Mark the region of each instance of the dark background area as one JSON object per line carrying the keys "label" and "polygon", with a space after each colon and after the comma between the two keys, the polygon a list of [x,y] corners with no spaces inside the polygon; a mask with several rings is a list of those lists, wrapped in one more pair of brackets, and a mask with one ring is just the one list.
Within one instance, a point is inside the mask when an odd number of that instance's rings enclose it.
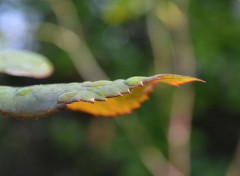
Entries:
{"label": "dark background area", "polygon": [[239,133],[240,125],[240,83],[239,79],[240,65],[240,0],[196,0],[192,1],[144,0],[38,0],[0,0],[0,49],[12,48],[17,49],[28,49],[45,55],[54,64],[55,72],[51,77],[39,80],[1,75],[1,85],[20,86],[38,84],[69,82],[80,82],[89,80],[110,79],[123,79],[133,76],[148,76],[159,73],[173,73],[194,76],[206,80],[205,84],[194,83],[178,88],[174,88],[164,85],[157,86],[149,101],[143,104],[141,108],[129,115],[113,118],[100,118],[77,112],[61,111],[49,117],[36,120],[20,120],[2,117],[0,119],[0,175],[36,175],[72,176],[110,175],[129,176],[168,175],[219,176],[223,175],[234,176],[240,175],[239,163],[240,159]]}

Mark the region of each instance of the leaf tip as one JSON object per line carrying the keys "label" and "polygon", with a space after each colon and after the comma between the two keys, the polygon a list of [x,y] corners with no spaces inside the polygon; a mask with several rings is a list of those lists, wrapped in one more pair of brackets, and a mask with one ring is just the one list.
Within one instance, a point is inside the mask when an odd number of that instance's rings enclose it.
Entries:
{"label": "leaf tip", "polygon": [[165,83],[170,85],[178,87],[179,86],[183,84],[189,83],[192,82],[202,82],[204,83],[205,81],[201,79],[196,78],[194,77],[186,76],[171,74],[158,74],[160,75],[155,75],[157,76],[157,80],[155,81]]}

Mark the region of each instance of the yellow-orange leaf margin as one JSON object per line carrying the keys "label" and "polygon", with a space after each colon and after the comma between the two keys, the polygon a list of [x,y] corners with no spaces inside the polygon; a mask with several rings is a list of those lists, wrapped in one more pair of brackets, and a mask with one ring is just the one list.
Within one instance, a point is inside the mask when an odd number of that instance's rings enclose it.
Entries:
{"label": "yellow-orange leaf margin", "polygon": [[163,83],[168,84],[174,86],[178,86],[187,83],[195,81],[204,82],[203,80],[197,78],[186,76],[177,75],[171,74],[160,74],[150,77],[133,77],[126,80],[126,82],[129,86],[129,90],[124,92],[119,92],[119,94],[113,97],[106,97],[106,99],[100,101],[96,100],[88,101],[82,101],[72,102],[66,105],[67,109],[75,111],[80,111],[88,113],[93,115],[110,117],[120,115],[127,114],[131,112],[132,110],[140,107],[142,103],[148,99],[148,95],[152,92],[154,88],[157,83]]}

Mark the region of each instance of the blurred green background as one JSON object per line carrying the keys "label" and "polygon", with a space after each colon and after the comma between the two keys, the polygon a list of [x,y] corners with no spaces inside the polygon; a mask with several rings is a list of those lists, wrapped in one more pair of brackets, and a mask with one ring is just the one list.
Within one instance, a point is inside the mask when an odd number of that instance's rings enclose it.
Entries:
{"label": "blurred green background", "polygon": [[74,176],[104,176],[108,175],[125,176],[223,176],[240,176],[240,146],[239,141],[240,117],[240,83],[239,79],[240,67],[240,0],[234,0],[83,0],[0,0],[0,49],[11,48],[32,50],[45,55],[55,65],[55,72],[50,78],[39,80],[1,75],[1,84],[14,86],[92,80],[126,78],[137,75],[148,76],[159,73],[173,73],[194,76],[206,80],[206,84],[193,83],[176,88],[164,85],[158,86],[147,102],[140,108],[129,115],[113,118],[99,118],[84,114],[66,111],[61,111],[50,117],[37,120],[19,120],[0,117],[0,175],[19,176],[33,175]]}

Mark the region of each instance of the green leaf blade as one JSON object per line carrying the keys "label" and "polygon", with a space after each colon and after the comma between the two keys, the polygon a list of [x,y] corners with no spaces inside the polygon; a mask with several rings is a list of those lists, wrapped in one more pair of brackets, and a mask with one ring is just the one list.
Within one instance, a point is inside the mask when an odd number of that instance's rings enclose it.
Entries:
{"label": "green leaf blade", "polygon": [[51,75],[53,71],[53,67],[52,65],[45,56],[32,52],[28,51],[8,50],[4,50],[0,51],[0,72],[15,76],[20,76],[37,78],[39,79],[47,77]]}
{"label": "green leaf blade", "polygon": [[149,77],[133,77],[126,80],[106,81],[102,81],[78,83],[58,84],[38,85],[23,87],[16,87],[0,86],[0,110],[3,114],[14,117],[26,119],[37,118],[47,116],[63,108],[66,108],[70,110],[84,112],[99,116],[115,116],[129,113],[134,109],[140,107],[141,103],[148,99],[148,94],[152,92],[154,87],[158,83],[164,83],[176,86],[193,81],[204,82],[201,80],[196,78],[178,75],[166,74],[162,74]]}

